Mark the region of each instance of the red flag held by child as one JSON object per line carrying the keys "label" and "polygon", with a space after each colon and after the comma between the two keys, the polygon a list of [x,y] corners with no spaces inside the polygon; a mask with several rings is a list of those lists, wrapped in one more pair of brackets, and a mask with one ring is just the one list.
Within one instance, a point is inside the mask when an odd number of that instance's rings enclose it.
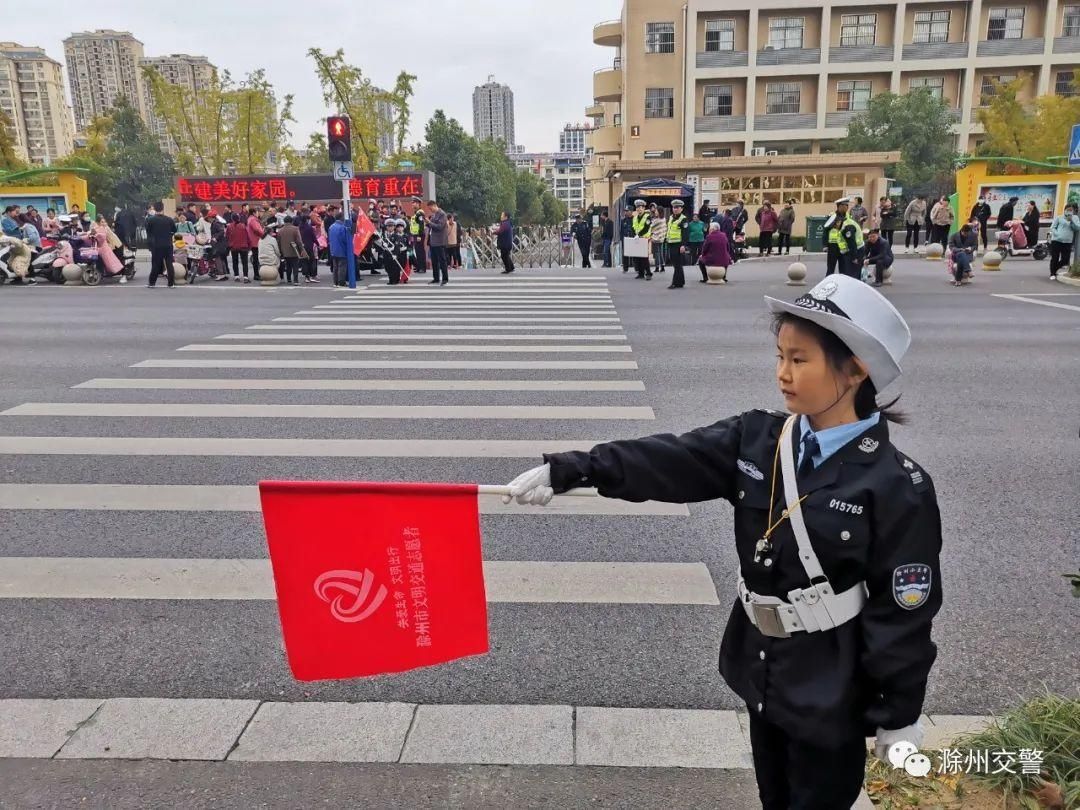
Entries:
{"label": "red flag held by child", "polygon": [[260,482],[260,494],[288,663],[295,677],[303,681],[359,677],[403,671],[489,651],[476,485],[389,483]]}
{"label": "red flag held by child", "polygon": [[353,254],[358,256],[364,252],[376,231],[375,226],[367,215],[363,212],[359,212],[357,219],[353,243]]}

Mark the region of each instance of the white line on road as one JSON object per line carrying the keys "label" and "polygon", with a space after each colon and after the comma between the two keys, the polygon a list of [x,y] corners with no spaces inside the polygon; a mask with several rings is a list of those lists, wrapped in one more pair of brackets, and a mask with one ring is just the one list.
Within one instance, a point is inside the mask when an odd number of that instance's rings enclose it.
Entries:
{"label": "white line on road", "polygon": [[609,406],[510,405],[502,406],[456,405],[344,405],[276,404],[265,405],[214,403],[52,403],[43,402],[18,405],[0,412],[0,416],[50,416],[172,418],[265,418],[267,408],[278,418],[307,419],[411,419],[570,420],[654,420],[655,415],[651,407]]}
{"label": "white line on road", "polygon": [[[463,322],[478,323],[528,323],[567,324],[590,323],[617,323],[621,320],[617,317],[535,317],[531,316],[517,317],[459,317],[460,313],[453,316],[430,313],[425,316],[349,316],[320,314],[316,315],[285,316],[272,319],[276,322],[327,323],[399,323]],[[546,328],[583,328],[585,327],[547,326]]]}
{"label": "white line on road", "polygon": [[513,341],[530,340],[627,341],[626,335],[601,334],[597,335],[567,334],[468,334],[400,333],[390,332],[305,334],[301,333],[253,333],[252,332],[217,335],[213,340],[346,340],[350,341],[369,340],[435,340],[446,341],[469,340],[504,340]]}
{"label": "white line on road", "polygon": [[[556,294],[540,293],[516,295],[495,295],[483,293],[460,295],[452,295],[438,296],[437,300],[441,302],[523,302],[528,303],[533,302],[600,301],[609,302],[612,298],[610,294],[597,292],[588,294]],[[381,305],[403,299],[414,302],[425,298],[426,294],[418,295],[369,295],[338,299],[329,303],[341,305],[353,305],[363,303]]]}
{"label": "white line on road", "polygon": [[577,307],[560,305],[556,306],[506,306],[502,305],[487,307],[480,305],[467,305],[463,306],[443,305],[427,307],[422,305],[399,305],[384,307],[346,308],[325,305],[302,311],[294,314],[345,315],[357,315],[367,313],[387,315],[394,314],[444,314],[481,315],[486,314],[525,315],[533,313],[540,315],[606,315],[615,314],[615,308],[592,305]]}
{"label": "white line on road", "polygon": [[600,442],[592,440],[500,440],[308,439],[277,439],[161,437],[64,436],[0,436],[0,455],[163,456],[251,457],[418,458],[538,458],[545,452],[587,451]]}
{"label": "white line on road", "polygon": [[185,352],[248,353],[284,353],[288,352],[327,353],[483,353],[491,354],[516,353],[632,353],[632,347],[626,345],[612,346],[580,345],[509,345],[503,346],[459,344],[426,345],[422,344],[333,344],[299,345],[295,346],[221,343],[217,344],[189,344],[176,350]]}
{"label": "white line on road", "polygon": [[[254,486],[204,485],[80,484],[4,484],[0,489],[0,509],[9,510],[166,511],[219,512],[261,512],[258,489]],[[548,506],[523,507],[515,503],[503,504],[500,496],[480,495],[479,500],[481,514],[549,516],[570,515],[620,516],[633,515],[668,516],[689,516],[689,511],[685,505],[650,501],[638,503],[599,497],[570,496],[554,498]]]}
{"label": "white line on road", "polygon": [[[43,599],[266,600],[276,599],[269,559],[189,559],[14,557],[0,559],[0,598]],[[487,601],[497,603],[645,604],[686,605],[719,605],[719,601],[710,572],[703,563],[552,562],[484,561],[483,566]]]}
{"label": "white line on road", "polygon": [[[476,330],[481,329],[488,332],[507,331],[551,330],[554,337],[560,336],[560,330],[622,331],[622,327],[617,325],[568,324],[564,325],[548,324],[488,324],[482,325],[413,323],[404,328],[414,331]],[[263,331],[270,331],[353,330],[359,331],[392,328],[386,325],[370,326],[366,325],[313,323],[301,324],[287,324],[273,323],[248,326],[246,330]]]}
{"label": "white line on road", "polygon": [[1080,306],[1065,304],[1053,301],[1045,301],[1020,295],[1008,294],[991,294],[995,297],[1023,302],[1028,303],[1080,312]]}
{"label": "white line on road", "polygon": [[199,359],[150,359],[134,364],[133,368],[204,368],[263,369],[392,369],[469,370],[484,369],[493,370],[638,370],[636,361],[570,360],[545,361],[527,360],[360,360],[275,360],[252,359],[242,360],[197,358]]}
{"label": "white line on road", "polygon": [[279,390],[302,391],[539,391],[552,392],[613,391],[645,391],[644,382],[631,380],[451,380],[393,379],[382,380],[362,379],[283,379],[237,378],[220,379],[202,378],[98,378],[73,386],[73,388],[105,389],[190,390]]}

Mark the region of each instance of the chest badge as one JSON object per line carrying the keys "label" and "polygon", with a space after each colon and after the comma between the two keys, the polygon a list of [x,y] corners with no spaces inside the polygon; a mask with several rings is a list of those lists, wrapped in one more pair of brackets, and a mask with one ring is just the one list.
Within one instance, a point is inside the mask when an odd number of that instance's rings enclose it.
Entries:
{"label": "chest badge", "polygon": [[929,566],[924,564],[905,564],[894,569],[893,576],[893,589],[895,601],[903,608],[907,610],[913,610],[923,605],[930,596],[932,581],[932,572]]}
{"label": "chest badge", "polygon": [[866,437],[860,442],[859,447],[861,451],[869,454],[874,452],[879,446],[879,441]]}
{"label": "chest badge", "polygon": [[760,481],[764,479],[764,474],[750,461],[739,459],[737,462],[737,467],[746,475],[755,480]]}

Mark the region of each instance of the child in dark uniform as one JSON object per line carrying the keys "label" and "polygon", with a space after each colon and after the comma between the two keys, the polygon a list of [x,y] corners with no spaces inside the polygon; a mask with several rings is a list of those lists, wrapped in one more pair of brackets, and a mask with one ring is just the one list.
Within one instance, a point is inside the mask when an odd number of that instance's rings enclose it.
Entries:
{"label": "child in dark uniform", "polygon": [[909,328],[897,310],[874,289],[850,277],[834,274],[793,303],[766,297],[777,338],[777,382],[791,415],[767,410],[749,411],[679,436],[669,434],[601,444],[588,451],[545,454],[544,464],[516,477],[503,501],[543,506],[556,494],[578,487],[596,487],[600,495],[634,501],[699,502],[723,497],[733,505],[738,566],[735,599],[720,650],[720,673],[749,709],[751,744],[761,800],[766,810],[850,808],[859,796],[865,767],[865,736],[875,736],[875,754],[884,760],[895,743],[921,744],[922,730],[919,725],[928,674],[937,655],[930,628],[942,601],[939,562],[941,531],[935,490],[928,474],[890,444],[887,421],[902,421],[877,394],[901,376],[899,362],[911,344]]}

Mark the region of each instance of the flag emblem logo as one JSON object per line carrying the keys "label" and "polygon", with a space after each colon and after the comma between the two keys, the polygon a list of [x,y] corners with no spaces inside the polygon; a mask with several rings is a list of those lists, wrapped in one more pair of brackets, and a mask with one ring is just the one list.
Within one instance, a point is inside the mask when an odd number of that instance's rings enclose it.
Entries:
{"label": "flag emblem logo", "polygon": [[372,588],[375,578],[373,572],[366,569],[362,572],[338,569],[326,571],[315,580],[314,587],[315,592],[320,599],[329,604],[332,616],[339,621],[349,623],[360,622],[374,614],[382,604],[388,594],[388,589],[381,584],[372,595]]}

